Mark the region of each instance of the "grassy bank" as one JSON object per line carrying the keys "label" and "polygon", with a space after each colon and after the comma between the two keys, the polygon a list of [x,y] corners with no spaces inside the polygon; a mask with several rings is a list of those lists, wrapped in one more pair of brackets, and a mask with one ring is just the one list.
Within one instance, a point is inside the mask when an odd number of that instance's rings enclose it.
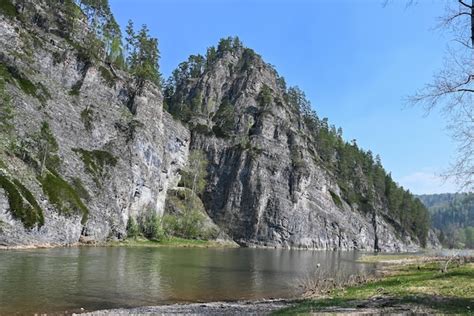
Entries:
{"label": "grassy bank", "polygon": [[[385,267],[387,272],[384,277],[356,286],[343,289],[337,289],[330,292],[327,297],[310,299],[298,302],[292,306],[276,312],[277,315],[285,315],[302,314],[316,312],[349,312],[354,310],[369,312],[416,312],[462,314],[474,314],[474,263],[461,264],[451,263],[446,273],[441,272],[443,263],[437,262],[430,262],[425,258],[415,262],[416,258],[407,258],[395,257],[389,258],[376,256],[380,258],[363,258],[363,261],[376,262],[388,262],[390,258],[397,264]],[[404,260],[411,263],[398,263]]]}
{"label": "grassy bank", "polygon": [[106,245],[116,247],[169,247],[192,248],[225,248],[238,247],[235,243],[226,241],[204,240],[186,239],[174,237],[170,237],[159,241],[150,240],[142,238],[131,239],[127,239],[122,241],[118,241],[110,242]]}

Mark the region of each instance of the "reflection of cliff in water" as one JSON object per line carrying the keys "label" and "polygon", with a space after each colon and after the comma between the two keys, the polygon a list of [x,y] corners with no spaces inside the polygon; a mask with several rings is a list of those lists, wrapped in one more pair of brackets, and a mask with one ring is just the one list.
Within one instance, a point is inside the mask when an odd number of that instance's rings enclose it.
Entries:
{"label": "reflection of cliff in water", "polygon": [[353,274],[368,273],[374,270],[373,265],[366,265],[355,262],[360,253],[352,252],[338,252],[268,249],[195,249],[173,248],[66,248],[58,249],[7,252],[0,256],[0,297],[9,299],[0,303],[0,314],[16,311],[25,313],[73,310],[83,308],[87,310],[110,308],[155,305],[176,302],[187,302],[291,297],[298,293],[300,281],[309,276],[323,275],[327,277],[338,275],[348,277]]}

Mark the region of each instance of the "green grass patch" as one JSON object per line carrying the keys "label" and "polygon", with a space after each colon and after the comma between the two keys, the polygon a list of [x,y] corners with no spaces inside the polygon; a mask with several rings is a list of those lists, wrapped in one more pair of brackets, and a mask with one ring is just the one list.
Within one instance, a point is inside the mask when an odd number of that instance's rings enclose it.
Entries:
{"label": "green grass patch", "polygon": [[89,211],[82,201],[78,193],[71,185],[57,174],[49,171],[48,170],[44,176],[39,178],[43,188],[44,193],[47,195],[50,202],[55,205],[60,214],[67,216],[67,215],[78,214],[82,214],[82,225],[87,222]]}
{"label": "green grass patch", "polygon": [[81,159],[83,162],[86,170],[92,177],[95,183],[99,186],[101,185],[103,179],[107,176],[107,172],[109,167],[114,167],[117,163],[117,159],[113,155],[106,151],[98,150],[89,151],[80,148],[76,148],[72,150],[80,155]]}
{"label": "green grass patch", "polygon": [[[453,265],[446,273],[441,273],[439,262],[425,264],[404,266],[397,268],[392,275],[358,286],[342,289],[334,290],[327,299],[318,299],[301,301],[293,306],[280,310],[275,314],[284,315],[289,315],[322,311],[329,307],[345,308],[349,307],[354,308],[373,305],[373,298],[381,297],[385,299],[384,308],[388,301],[389,306],[405,305],[411,308],[421,308],[427,310],[434,310],[440,313],[470,314],[474,307],[474,264],[472,263],[457,267]],[[375,305],[374,307],[383,307]]]}
{"label": "green grass patch", "polygon": [[8,17],[14,18],[15,17],[19,14],[18,13],[15,7],[11,1],[12,0],[1,0],[0,3],[0,12],[4,15]]}
{"label": "green grass patch", "polygon": [[176,237],[169,237],[171,238],[164,239],[161,243],[161,244],[166,246],[187,247],[213,247],[220,246],[222,245],[218,243],[214,241],[213,241],[194,239],[187,239]]}
{"label": "green grass patch", "polygon": [[19,219],[23,224],[25,228],[32,228],[37,225],[41,227],[44,223],[43,211],[29,190],[25,187],[17,180],[10,181],[6,176],[0,174],[0,186],[6,193],[8,199],[10,211],[14,218]]}
{"label": "green grass patch", "polygon": [[401,297],[411,295],[431,295],[445,297],[471,298],[474,299],[474,264],[469,264],[464,266],[451,268],[448,273],[440,273],[440,263],[430,263],[426,264],[400,267],[394,275],[375,282],[370,283],[360,287],[349,288],[344,292],[336,293],[336,297],[341,297],[362,298],[374,296],[380,293],[382,288],[385,295]]}
{"label": "green grass patch", "polygon": [[132,239],[127,239],[123,241],[117,242],[110,242],[109,245],[112,246],[139,247],[166,247],[189,248],[217,248],[236,247],[235,244],[222,242],[201,240],[193,239],[186,239],[175,237],[170,237],[159,241],[150,240],[142,238]]}
{"label": "green grass patch", "polygon": [[359,258],[358,261],[364,263],[397,263],[401,261],[412,261],[416,260],[421,259],[424,257],[419,255],[413,254],[378,254],[376,255],[365,255]]}

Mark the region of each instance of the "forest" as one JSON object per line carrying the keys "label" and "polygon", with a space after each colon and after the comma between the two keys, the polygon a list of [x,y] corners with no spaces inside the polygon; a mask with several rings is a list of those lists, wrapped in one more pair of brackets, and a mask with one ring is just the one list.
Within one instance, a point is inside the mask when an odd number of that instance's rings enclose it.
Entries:
{"label": "forest", "polygon": [[428,207],[432,220],[432,225],[436,232],[441,243],[448,248],[467,248],[474,249],[474,193],[455,193],[453,194],[445,194],[423,195],[417,197]]}
{"label": "forest", "polygon": [[[307,134],[315,150],[318,159],[317,163],[321,163],[334,174],[342,191],[342,198],[350,205],[367,214],[376,214],[377,205],[383,204],[389,212],[385,215],[395,219],[394,224],[398,226],[401,233],[413,236],[425,246],[430,228],[430,216],[425,206],[407,190],[400,186],[392,179],[391,174],[383,168],[380,156],[359,147],[356,140],[345,141],[342,129],[330,124],[328,118],[320,118],[303,91],[297,87],[288,87],[284,78],[273,67],[284,102],[293,109],[300,122],[302,132]],[[186,123],[190,123],[192,117],[201,115],[201,100],[196,92],[192,99],[188,100],[182,91],[187,91],[187,85],[202,77],[204,73],[212,68],[218,58],[227,53],[241,54],[241,71],[245,71],[254,58],[262,58],[251,49],[244,46],[238,37],[228,37],[220,40],[217,47],[209,47],[205,56],[199,55],[191,55],[187,61],[181,63],[164,85],[165,108],[176,118]],[[233,96],[229,95],[222,103],[214,116],[213,121],[218,122],[212,128],[212,132],[218,137],[239,137],[233,133],[238,119],[231,103]],[[263,109],[270,106],[277,106],[277,98],[275,92],[264,86],[256,100]],[[296,149],[293,154],[293,163],[297,168],[301,162]],[[199,133],[202,126],[189,126]],[[336,204],[342,203],[338,196],[333,194]]]}

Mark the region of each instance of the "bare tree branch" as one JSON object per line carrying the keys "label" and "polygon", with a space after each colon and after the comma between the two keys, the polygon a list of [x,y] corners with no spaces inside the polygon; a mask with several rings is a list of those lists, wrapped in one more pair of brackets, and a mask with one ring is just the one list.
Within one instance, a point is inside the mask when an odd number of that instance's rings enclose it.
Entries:
{"label": "bare tree branch", "polygon": [[455,14],[444,19],[445,24],[449,24],[450,23],[455,19],[461,16],[468,16],[472,15],[468,12],[459,12]]}
{"label": "bare tree branch", "polygon": [[451,42],[460,45],[448,46],[443,68],[434,75],[432,82],[427,84],[413,95],[408,98],[409,103],[423,105],[428,114],[433,108],[440,108],[448,122],[447,126],[458,145],[458,153],[457,158],[445,175],[455,179],[461,189],[474,190],[474,47],[474,0],[473,5],[469,5],[465,0],[450,1],[444,16],[440,18],[438,27],[449,32],[453,37]]}
{"label": "bare tree branch", "polygon": [[453,41],[458,43],[464,46],[469,49],[473,49],[474,47],[469,44],[468,43],[461,40],[455,39]]}
{"label": "bare tree branch", "polygon": [[458,0],[459,3],[464,6],[470,9],[474,8],[472,7],[474,6],[469,5],[462,0]]}

